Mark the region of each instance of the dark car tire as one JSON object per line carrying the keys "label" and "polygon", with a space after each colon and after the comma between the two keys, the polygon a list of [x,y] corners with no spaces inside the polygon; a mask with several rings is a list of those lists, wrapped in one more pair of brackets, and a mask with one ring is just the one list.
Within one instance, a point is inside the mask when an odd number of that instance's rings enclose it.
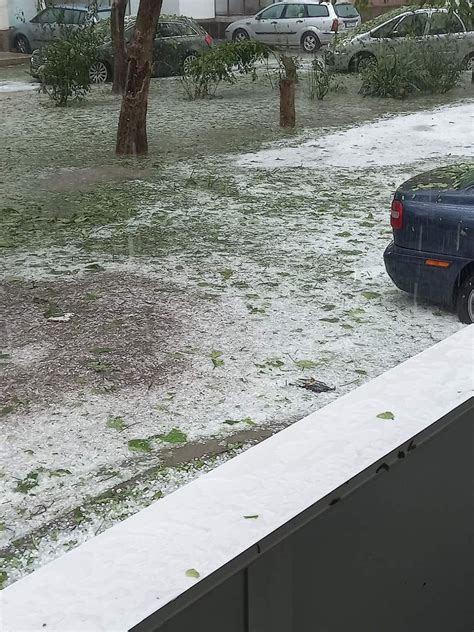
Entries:
{"label": "dark car tire", "polygon": [[321,47],[321,43],[318,37],[315,33],[311,32],[307,32],[302,35],[301,41],[301,46],[306,53],[314,53],[318,51]]}
{"label": "dark car tire", "polygon": [[359,73],[370,63],[377,63],[377,59],[373,54],[369,53],[362,53],[357,55],[352,58],[349,64],[349,68],[350,72]]}
{"label": "dark car tire", "polygon": [[198,54],[195,52],[191,52],[186,55],[182,63],[182,67],[181,70],[182,74],[187,74],[189,66],[198,58]]}
{"label": "dark car tire", "polygon": [[474,271],[470,271],[460,286],[457,294],[456,309],[459,319],[462,323],[469,324],[474,323]]}
{"label": "dark car tire", "polygon": [[250,39],[250,35],[248,33],[245,29],[239,28],[233,33],[232,37],[232,41],[235,42],[246,40]]}
{"label": "dark car tire", "polygon": [[104,61],[100,61],[93,64],[92,65],[89,70],[89,77],[93,85],[102,85],[111,80],[112,76],[111,70],[108,64]]}
{"label": "dark car tire", "polygon": [[462,68],[463,70],[472,71],[474,70],[474,53],[471,53],[465,57],[462,63]]}
{"label": "dark car tire", "polygon": [[19,53],[26,54],[31,54],[32,52],[31,46],[27,37],[23,35],[17,35],[14,40],[14,46],[15,50]]}

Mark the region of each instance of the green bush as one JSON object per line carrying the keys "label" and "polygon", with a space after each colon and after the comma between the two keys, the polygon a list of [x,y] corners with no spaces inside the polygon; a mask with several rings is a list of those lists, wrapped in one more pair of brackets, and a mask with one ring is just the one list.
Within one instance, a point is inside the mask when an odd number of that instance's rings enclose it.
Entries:
{"label": "green bush", "polygon": [[100,41],[97,36],[92,25],[77,29],[70,29],[63,32],[61,36],[52,40],[42,52],[42,63],[38,70],[38,74],[43,88],[57,106],[65,106],[69,99],[82,99],[90,89],[91,81],[89,72],[92,64],[98,61]]}
{"label": "green bush", "polygon": [[182,78],[182,84],[188,98],[193,99],[210,98],[214,96],[218,87],[221,82],[235,83],[238,75],[251,74],[254,80],[256,76],[256,63],[269,57],[269,49],[260,43],[252,40],[244,40],[239,42],[226,43],[210,49],[198,57],[190,64],[186,68]]}
{"label": "green bush", "polygon": [[397,42],[394,46],[388,47],[374,60],[365,64],[362,70],[362,82],[360,93],[365,96],[389,97],[402,99],[412,94],[420,93],[429,94],[445,93],[458,84],[462,70],[461,65],[455,62],[452,47],[456,45],[455,39],[447,38],[445,43],[425,41],[417,41]]}

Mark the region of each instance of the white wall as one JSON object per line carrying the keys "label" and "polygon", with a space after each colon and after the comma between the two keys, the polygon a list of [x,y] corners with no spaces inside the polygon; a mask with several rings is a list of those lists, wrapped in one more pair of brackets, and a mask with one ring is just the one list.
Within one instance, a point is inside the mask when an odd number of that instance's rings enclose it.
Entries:
{"label": "white wall", "polygon": [[7,29],[9,26],[8,2],[8,0],[0,0],[0,30]]}
{"label": "white wall", "polygon": [[214,0],[179,0],[180,10],[179,14],[198,19],[215,18],[215,4]]}
{"label": "white wall", "polygon": [[[9,18],[10,26],[15,26],[31,19],[38,11],[38,4],[36,0],[6,0],[9,7]],[[4,0],[0,0],[1,3]]]}
{"label": "white wall", "polygon": [[[162,10],[162,14],[173,15],[183,15],[197,19],[214,18],[215,16],[215,0],[164,0]],[[130,13],[134,16],[138,10],[139,0],[130,0]]]}

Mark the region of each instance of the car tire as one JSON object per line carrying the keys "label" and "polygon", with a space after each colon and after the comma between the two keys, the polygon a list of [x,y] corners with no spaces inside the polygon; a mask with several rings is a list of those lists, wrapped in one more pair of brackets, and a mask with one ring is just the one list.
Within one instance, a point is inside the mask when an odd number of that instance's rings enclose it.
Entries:
{"label": "car tire", "polygon": [[237,42],[246,40],[250,39],[250,37],[248,33],[245,29],[240,28],[235,30],[232,36],[232,40],[233,42]]}
{"label": "car tire", "polygon": [[111,80],[111,74],[110,69],[107,63],[102,61],[93,63],[89,70],[89,77],[92,85],[102,85]]}
{"label": "car tire", "polygon": [[321,47],[321,43],[317,35],[313,32],[307,32],[302,35],[301,41],[301,46],[305,53],[314,53],[318,51]]}
{"label": "car tire", "polygon": [[187,74],[189,70],[190,65],[198,58],[198,54],[194,52],[187,54],[182,63],[182,72],[183,74]]}
{"label": "car tire", "polygon": [[32,52],[31,46],[27,37],[23,35],[17,35],[14,40],[14,46],[15,50],[19,53],[26,54],[31,54]]}
{"label": "car tire", "polygon": [[465,70],[470,71],[470,72],[474,71],[474,53],[471,53],[465,57],[462,63],[462,69]]}
{"label": "car tire", "polygon": [[463,280],[460,286],[457,294],[456,309],[459,319],[462,323],[469,324],[474,323],[474,270],[471,270]]}
{"label": "car tire", "polygon": [[362,53],[355,56],[351,59],[349,66],[350,71],[356,73],[360,73],[368,64],[373,63],[377,63],[377,59],[373,54],[367,53]]}

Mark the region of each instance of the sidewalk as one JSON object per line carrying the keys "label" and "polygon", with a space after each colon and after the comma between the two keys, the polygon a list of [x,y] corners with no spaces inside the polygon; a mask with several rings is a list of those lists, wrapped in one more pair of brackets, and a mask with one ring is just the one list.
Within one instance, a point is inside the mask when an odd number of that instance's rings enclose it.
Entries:
{"label": "sidewalk", "polygon": [[24,64],[29,64],[30,55],[27,55],[19,53],[4,52],[0,52],[0,67],[15,65]]}

